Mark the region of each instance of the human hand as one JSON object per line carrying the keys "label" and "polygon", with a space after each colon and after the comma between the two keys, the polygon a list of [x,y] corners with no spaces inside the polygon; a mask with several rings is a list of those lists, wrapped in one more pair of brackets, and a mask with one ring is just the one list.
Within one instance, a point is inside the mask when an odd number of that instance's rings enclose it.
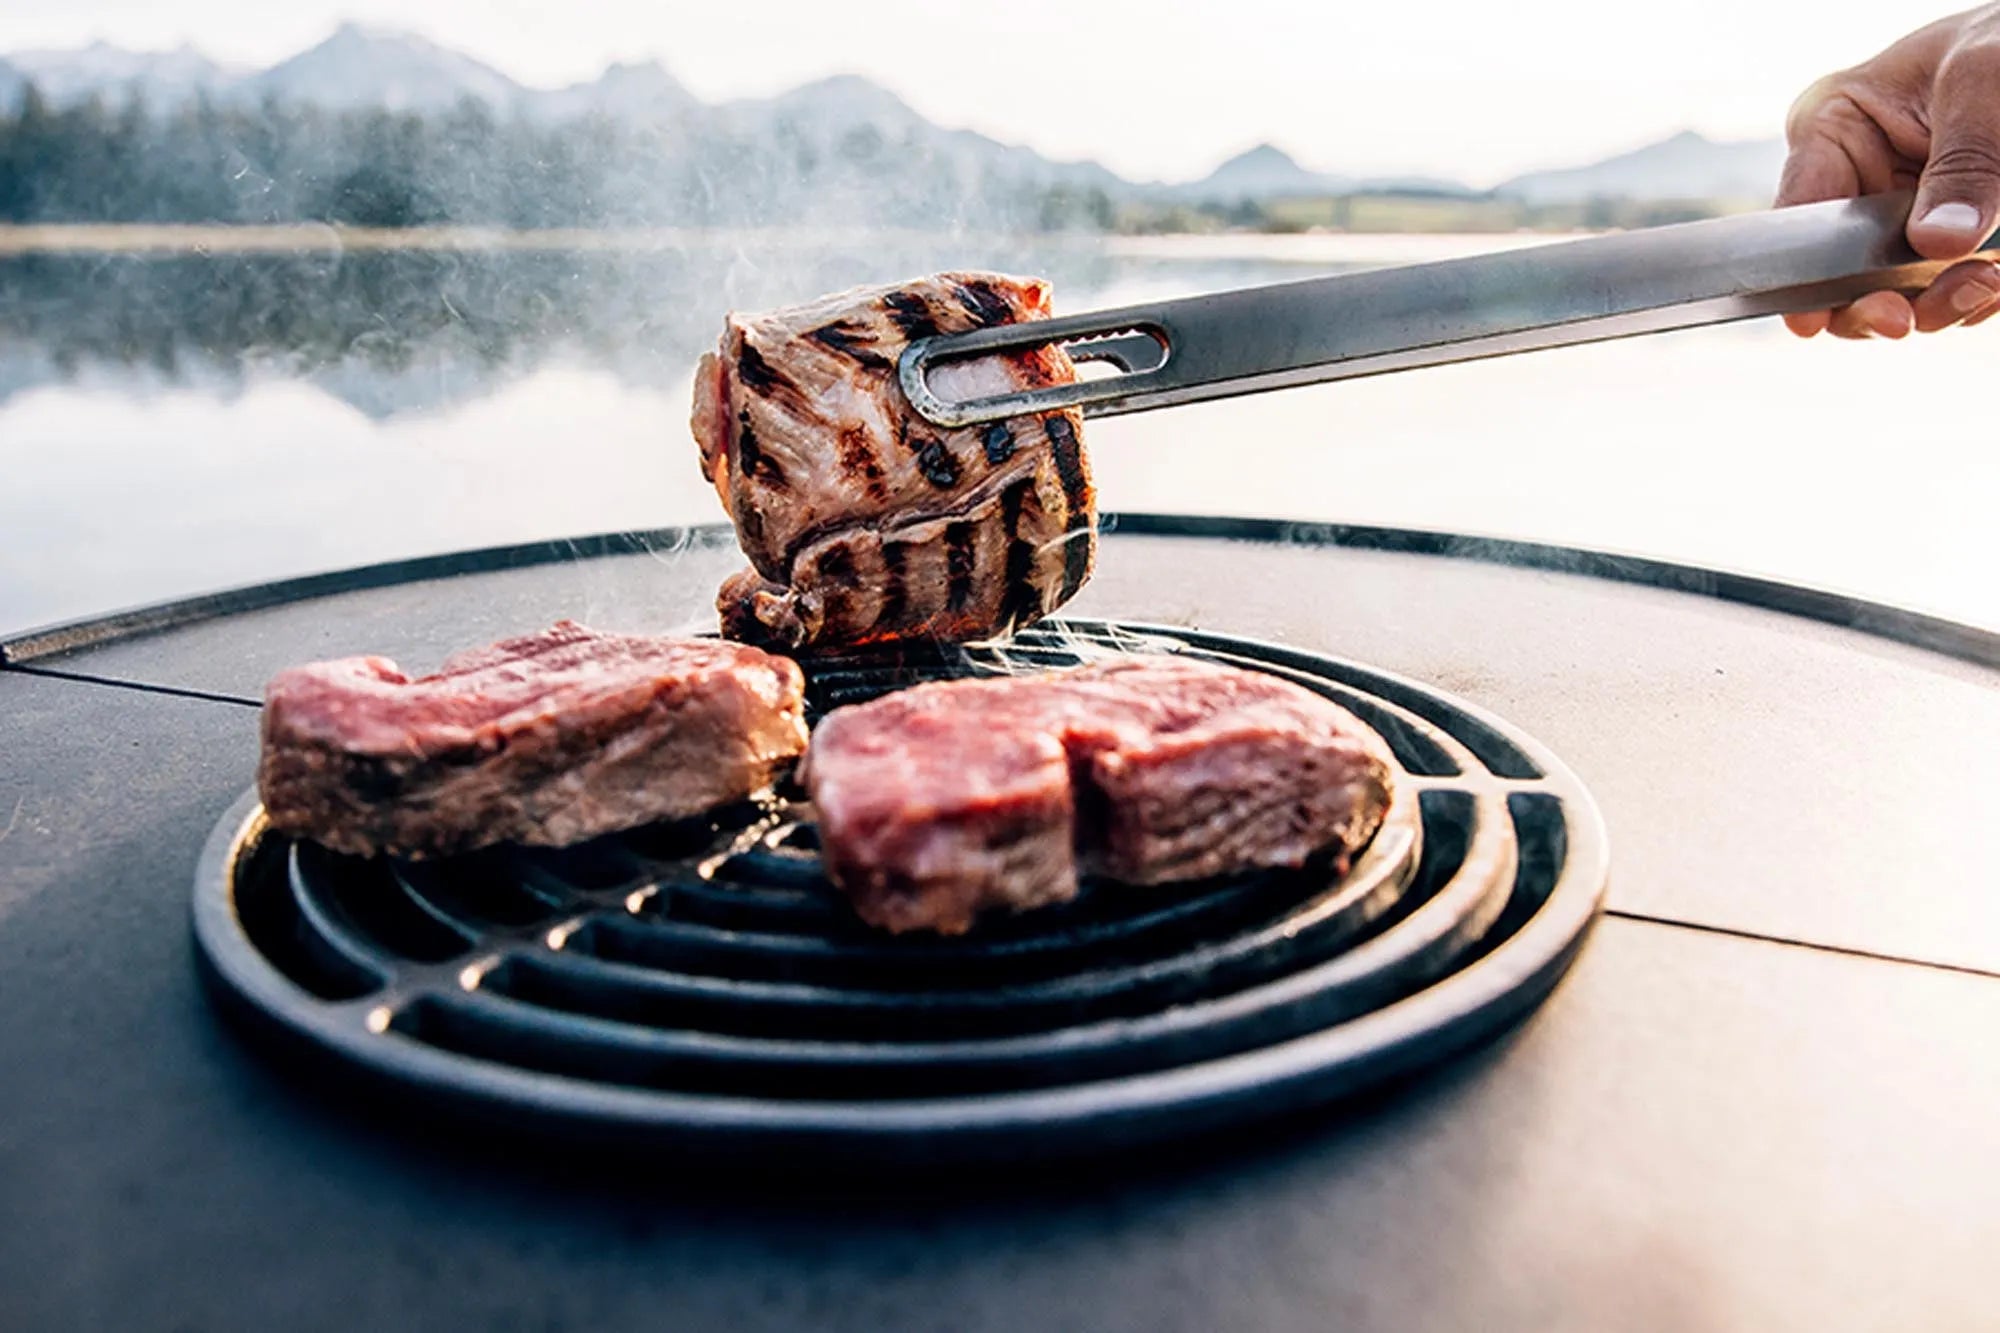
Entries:
{"label": "human hand", "polygon": [[1992,4],[1933,23],[1862,64],[1818,81],[1793,105],[1786,128],[1790,149],[1776,202],[1781,206],[1841,199],[1915,186],[1917,194],[1907,233],[1912,247],[1926,259],[1957,262],[1914,299],[1897,292],[1875,292],[1837,310],[1785,316],[1792,331],[1807,338],[1825,330],[1844,338],[1890,337],[1978,324],[2000,312],[2000,264],[1972,256],[2000,224],[2000,4]]}

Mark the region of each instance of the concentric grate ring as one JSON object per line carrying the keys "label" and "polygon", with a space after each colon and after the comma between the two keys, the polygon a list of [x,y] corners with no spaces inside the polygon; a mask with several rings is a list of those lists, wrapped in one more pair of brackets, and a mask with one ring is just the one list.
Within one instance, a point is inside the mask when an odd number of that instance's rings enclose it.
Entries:
{"label": "concentric grate ring", "polygon": [[1129,649],[1181,652],[1281,675],[1344,704],[1385,736],[1406,771],[1384,830],[1345,877],[1322,865],[1158,889],[1093,882],[1075,903],[983,924],[962,940],[887,939],[857,923],[820,874],[809,808],[784,794],[695,823],[657,826],[560,852],[503,849],[430,864],[348,858],[269,833],[250,794],[216,828],[195,881],[195,933],[216,994],[293,1049],[484,1119],[677,1150],[882,1162],[1093,1151],[1336,1096],[1458,1048],[1530,1007],[1560,975],[1594,915],[1606,880],[1602,825],[1582,788],[1537,745],[1469,706],[1395,676],[1269,645],[1173,629],[1069,621],[1032,630],[1002,649],[931,649],[807,663],[814,715],[922,680],[1068,662]]}

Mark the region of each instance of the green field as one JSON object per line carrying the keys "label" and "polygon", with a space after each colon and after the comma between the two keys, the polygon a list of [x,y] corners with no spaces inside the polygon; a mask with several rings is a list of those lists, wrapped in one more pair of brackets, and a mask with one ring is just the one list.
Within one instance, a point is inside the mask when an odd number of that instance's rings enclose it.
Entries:
{"label": "green field", "polygon": [[1135,205],[1120,209],[1113,222],[1118,231],[1135,234],[1196,233],[1237,230],[1288,234],[1319,230],[1364,233],[1443,233],[1460,234],[1627,229],[1694,220],[1763,207],[1764,200],[1705,200],[1650,202],[1610,199],[1558,205],[1539,205],[1499,197],[1407,194],[1359,194],[1222,205]]}

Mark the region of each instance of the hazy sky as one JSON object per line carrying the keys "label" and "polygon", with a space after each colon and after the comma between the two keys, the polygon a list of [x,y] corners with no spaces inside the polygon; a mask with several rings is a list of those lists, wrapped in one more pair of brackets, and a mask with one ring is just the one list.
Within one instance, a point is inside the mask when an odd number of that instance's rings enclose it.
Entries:
{"label": "hazy sky", "polygon": [[487,61],[526,83],[550,86],[594,76],[608,61],[658,58],[704,99],[766,94],[830,72],[860,72],[892,87],[926,115],[1065,157],[1095,157],[1130,175],[1186,177],[1265,138],[1322,170],[1439,172],[1485,184],[1519,170],[1601,155],[1687,127],[1730,138],[1777,134],[1790,99],[1815,77],[1863,57],[1947,9],[1903,0],[1685,0],[1651,6],[1620,0],[1437,0],[1433,3],[1149,0],[862,0],[559,0],[61,0],[0,0],[0,51],[78,45],[97,39],[144,50],[190,42],[223,60],[264,65],[317,41],[343,19],[411,29]]}

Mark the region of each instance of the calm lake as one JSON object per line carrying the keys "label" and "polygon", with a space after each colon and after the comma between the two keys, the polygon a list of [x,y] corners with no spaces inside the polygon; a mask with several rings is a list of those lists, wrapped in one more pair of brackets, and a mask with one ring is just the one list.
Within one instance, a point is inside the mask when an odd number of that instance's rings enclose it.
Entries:
{"label": "calm lake", "polygon": [[[690,369],[727,310],[802,299],[843,285],[962,265],[1047,273],[1067,310],[1456,254],[1513,241],[1503,238],[1331,237],[1032,242],[977,237],[705,235],[655,237],[636,249],[360,249],[327,243],[288,253],[35,252],[0,255],[0,632],[238,583],[453,548],[717,520],[721,512],[699,476],[686,423]],[[1106,509],[1202,512],[1417,526],[1636,552],[1800,580],[2000,628],[2000,446],[2000,325],[1895,344],[1797,343],[1772,324],[1699,331],[1094,422],[1089,440]]]}

